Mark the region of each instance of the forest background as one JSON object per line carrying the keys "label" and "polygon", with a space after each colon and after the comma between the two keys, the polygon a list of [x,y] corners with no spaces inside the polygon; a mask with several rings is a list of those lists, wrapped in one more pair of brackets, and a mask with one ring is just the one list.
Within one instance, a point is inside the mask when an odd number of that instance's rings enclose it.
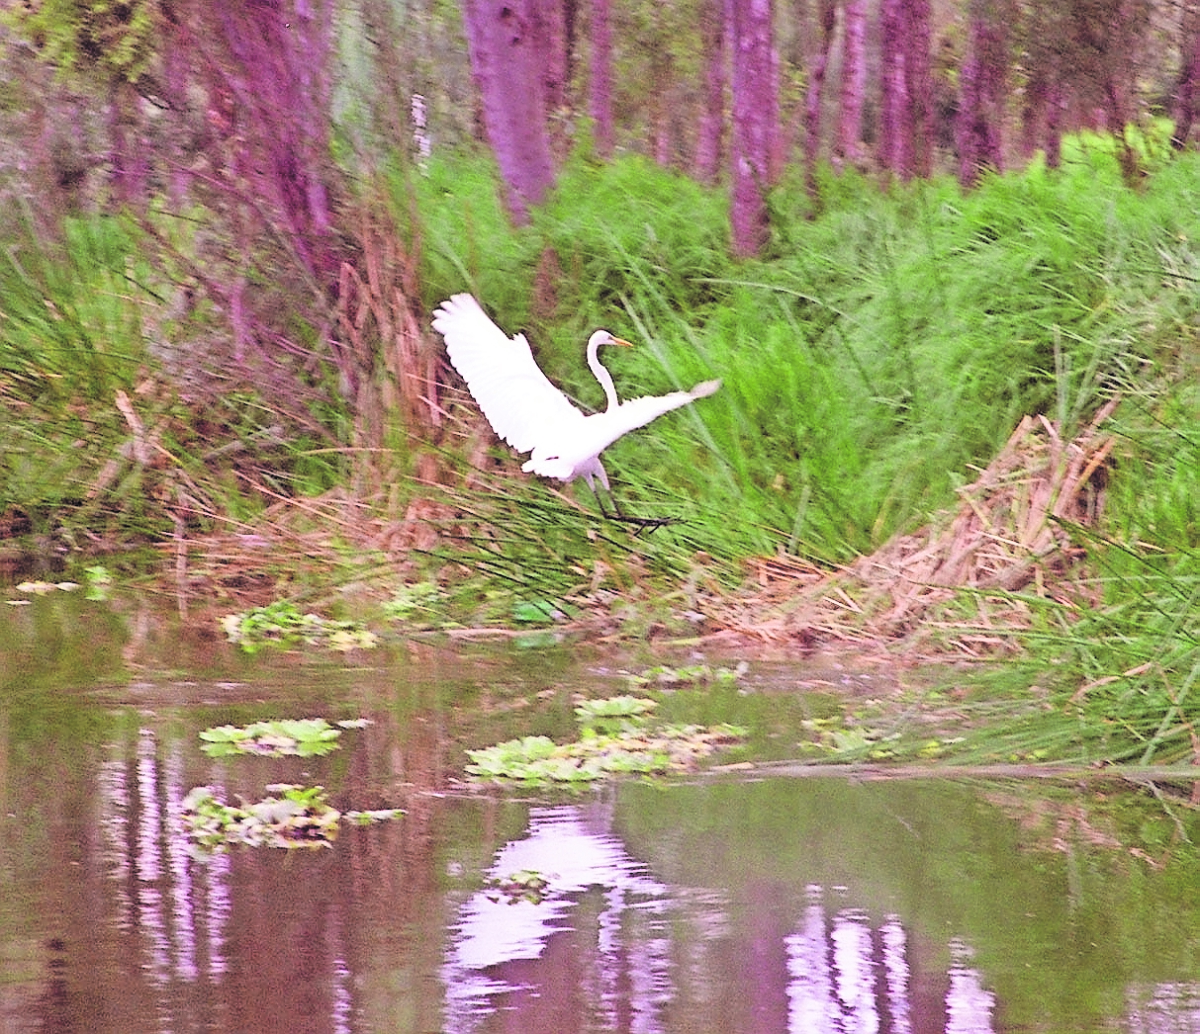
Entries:
{"label": "forest background", "polygon": [[[8,564],[151,547],[167,564],[179,602],[314,593],[313,579],[368,582],[408,613],[436,605],[472,622],[601,614],[614,628],[675,633],[724,630],[768,640],[889,639],[972,657],[1012,654],[1006,669],[1030,699],[1067,701],[1055,732],[1024,752],[1169,760],[1200,757],[1197,527],[1200,475],[1197,357],[1200,197],[1194,125],[1200,67],[1200,4],[1162,0],[965,0],[484,2],[109,0],[8,1],[0,41],[0,405],[0,532]],[[610,466],[626,508],[681,520],[641,538],[598,523],[589,505],[514,473],[446,364],[427,318],[439,299],[472,290],[505,329],[527,331],[549,376],[588,406],[599,402],[579,359],[586,333],[601,324],[643,346],[611,363],[623,395],[659,392],[719,375],[723,391],[613,448]]]}

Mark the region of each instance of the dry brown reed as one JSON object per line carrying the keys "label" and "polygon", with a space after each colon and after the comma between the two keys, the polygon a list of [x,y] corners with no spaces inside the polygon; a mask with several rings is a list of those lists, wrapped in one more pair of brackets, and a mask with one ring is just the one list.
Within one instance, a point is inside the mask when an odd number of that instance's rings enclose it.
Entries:
{"label": "dry brown reed", "polygon": [[[1067,525],[1092,525],[1102,508],[1106,469],[1116,440],[1103,427],[1118,403],[1114,398],[1075,439],[1065,440],[1058,425],[1043,416],[1025,416],[995,460],[969,485],[959,489],[959,505],[919,531],[896,536],[877,551],[831,573],[787,558],[767,558],[754,563],[755,588],[746,598],[723,609],[720,620],[726,629],[762,640],[845,640],[862,642],[919,637],[975,657],[1005,647],[1012,629],[1027,626],[1029,614],[1023,593],[1053,598],[1070,605],[1086,604],[1090,591],[1083,575],[1083,550],[1071,539]],[[962,609],[966,599],[975,613]]]}

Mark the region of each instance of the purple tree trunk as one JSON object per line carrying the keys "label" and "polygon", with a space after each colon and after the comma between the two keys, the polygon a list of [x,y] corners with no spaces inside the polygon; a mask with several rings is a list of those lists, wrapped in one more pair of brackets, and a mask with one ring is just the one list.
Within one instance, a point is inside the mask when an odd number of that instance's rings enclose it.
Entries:
{"label": "purple tree trunk", "polygon": [[590,91],[590,108],[597,154],[603,158],[611,157],[614,145],[614,124],[612,98],[612,48],[610,0],[594,0],[592,10],[592,37]]}
{"label": "purple tree trunk", "polygon": [[910,138],[905,154],[906,161],[900,171],[906,180],[914,175],[926,178],[931,175],[933,166],[933,82],[931,60],[931,0],[903,0],[903,28],[907,106],[906,131]]}
{"label": "purple tree trunk", "polygon": [[112,189],[115,199],[123,205],[145,202],[149,167],[139,129],[137,115],[139,99],[131,84],[123,80],[115,80],[109,86],[109,127],[112,144],[110,155]]}
{"label": "purple tree trunk", "polygon": [[532,3],[530,10],[537,39],[537,48],[544,56],[541,69],[544,108],[547,118],[547,131],[550,138],[552,154],[564,155],[568,145],[565,119],[561,117],[568,107],[570,36],[573,27],[569,22],[574,13],[562,2]]}
{"label": "purple tree trunk", "polygon": [[932,170],[933,126],[933,83],[930,52],[931,16],[929,0],[883,0],[881,8],[881,110],[880,163],[906,180],[916,175],[928,176]]}
{"label": "purple tree trunk", "polygon": [[865,49],[867,16],[866,0],[844,0],[844,29],[837,142],[834,153],[835,158],[854,164],[862,161],[862,116],[866,79]]}
{"label": "purple tree trunk", "polygon": [[1045,143],[1046,163],[1048,168],[1057,169],[1061,164],[1061,148],[1063,129],[1064,99],[1062,85],[1056,81],[1049,87],[1046,110],[1046,138]]}
{"label": "purple tree trunk", "polygon": [[969,51],[960,73],[959,109],[955,135],[959,156],[959,181],[965,187],[974,186],[984,168],[1002,169],[1001,126],[1003,120],[1008,66],[1009,31],[1015,12],[1007,0],[973,0],[970,11]]}
{"label": "purple tree trunk", "polygon": [[1032,159],[1044,136],[1048,93],[1048,84],[1039,76],[1031,75],[1025,85],[1021,116],[1020,153],[1022,158],[1027,161]]}
{"label": "purple tree trunk", "polygon": [[731,225],[733,250],[736,255],[745,257],[757,254],[769,237],[769,228],[766,198],[777,148],[779,102],[772,42],[772,0],[727,0],[727,17],[731,27],[732,73],[732,170]]}
{"label": "purple tree trunk", "polygon": [[706,60],[703,89],[703,107],[699,122],[695,163],[695,174],[702,182],[711,183],[716,181],[719,172],[725,123],[726,63],[726,25],[722,0],[707,0],[701,14],[702,52]]}
{"label": "purple tree trunk", "polygon": [[1172,147],[1180,151],[1186,146],[1195,119],[1200,98],[1200,4],[1193,0],[1186,5],[1181,28],[1181,67],[1174,100],[1174,113],[1175,125],[1172,137]]}
{"label": "purple tree trunk", "polygon": [[881,66],[880,131],[879,137],[878,158],[882,168],[899,172],[909,164],[906,149],[909,142],[905,126],[908,107],[907,88],[908,77],[905,68],[905,51],[903,35],[903,0],[882,0],[880,11]]}
{"label": "purple tree trunk", "polygon": [[308,274],[323,286],[335,280],[342,259],[332,228],[331,197],[333,178],[329,161],[332,85],[329,69],[332,40],[332,2],[283,3],[278,0],[250,0],[237,4],[176,4],[171,45],[201,56],[210,98],[208,125],[211,152],[224,155],[220,178],[235,190],[247,189],[261,201],[256,207],[288,243]]}
{"label": "purple tree trunk", "polygon": [[463,0],[463,11],[472,73],[480,91],[486,133],[507,188],[506,197],[510,215],[517,224],[528,222],[530,206],[539,204],[555,180],[547,126],[543,74],[548,58],[534,11],[536,0]]}
{"label": "purple tree trunk", "polygon": [[816,175],[820,146],[821,120],[821,110],[824,97],[824,87],[833,41],[837,9],[836,0],[820,0],[818,8],[820,39],[820,49],[813,62],[805,105],[805,185],[809,198],[814,204],[819,200]]}

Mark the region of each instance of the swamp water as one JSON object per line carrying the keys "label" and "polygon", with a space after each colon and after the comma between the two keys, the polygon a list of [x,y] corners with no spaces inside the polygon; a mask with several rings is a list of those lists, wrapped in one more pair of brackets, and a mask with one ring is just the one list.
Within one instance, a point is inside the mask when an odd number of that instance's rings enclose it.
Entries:
{"label": "swamp water", "polygon": [[[644,782],[630,779],[568,797],[470,789],[461,783],[466,750],[532,732],[571,738],[573,695],[610,696],[630,689],[602,656],[583,649],[462,648],[417,643],[333,660],[273,652],[246,658],[214,638],[191,639],[145,608],[92,604],[59,594],[0,614],[0,1032],[160,1032],[721,1032],[1117,1032],[1168,1034],[1200,1033],[1200,822],[1172,789],[1011,781],[795,777],[764,767]],[[313,850],[239,847],[199,859],[181,829],[182,800],[197,785],[255,801],[278,782],[322,784],[338,809],[404,808],[400,820],[341,830],[331,847]],[[750,745],[725,760],[794,756],[802,721],[828,713],[835,692],[885,691],[877,675],[849,676],[754,664],[739,686],[660,695],[673,720],[740,723],[751,729]],[[197,734],[214,725],[310,715],[372,722],[344,734],[342,749],[318,758],[207,757]]]}

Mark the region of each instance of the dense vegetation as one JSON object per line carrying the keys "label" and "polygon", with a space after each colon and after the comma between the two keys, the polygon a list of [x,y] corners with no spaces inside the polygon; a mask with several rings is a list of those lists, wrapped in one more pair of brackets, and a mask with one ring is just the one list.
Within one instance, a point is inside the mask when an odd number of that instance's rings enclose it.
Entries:
{"label": "dense vegetation", "polygon": [[[486,435],[471,404],[453,389],[440,398],[445,420],[385,431],[365,467],[362,413],[307,359],[309,393],[281,404],[248,382],[211,391],[194,350],[221,331],[212,310],[180,308],[180,262],[204,244],[157,222],[76,213],[50,238],[18,211],[5,214],[10,244],[0,262],[0,390],[7,426],[0,466],[0,510],[11,531],[27,530],[48,550],[111,548],[267,527],[287,500],[293,531],[323,530],[348,565],[369,559],[393,589],[398,560],[407,579],[489,600],[472,620],[513,613],[513,602],[548,599],[561,606],[607,607],[633,630],[698,604],[700,594],[738,591],[747,558],[783,554],[834,564],[871,550],[955,501],[955,490],[998,451],[1023,413],[1044,413],[1072,435],[1111,397],[1122,398],[1111,425],[1118,436],[1099,523],[1076,530],[1095,609],[1068,608],[1054,587],[1029,595],[1036,619],[1023,637],[1029,667],[1005,666],[1034,707],[1013,734],[1012,756],[1179,760],[1195,752],[1200,464],[1198,156],[1163,159],[1137,190],[1124,183],[1108,140],[1075,137],[1059,171],[1040,167],[989,178],[968,195],[946,178],[883,190],[851,173],[827,179],[822,211],[811,213],[802,183],[782,185],[772,196],[774,236],[765,259],[736,263],[729,258],[724,197],[633,156],[602,166],[577,157],[529,227],[510,229],[489,162],[471,155],[441,156],[392,182],[397,239],[414,242],[418,315],[455,290],[474,290],[503,327],[528,331],[550,376],[589,406],[600,400],[580,357],[587,331],[602,324],[642,346],[608,358],[624,397],[723,377],[723,391],[617,444],[609,464],[619,498],[631,512],[685,519],[640,539],[599,521],[583,491],[576,509],[544,483],[523,478],[508,451],[479,452]],[[433,534],[387,550],[375,532],[406,513]],[[296,341],[319,335],[294,319]],[[266,290],[273,270],[248,270]]]}

